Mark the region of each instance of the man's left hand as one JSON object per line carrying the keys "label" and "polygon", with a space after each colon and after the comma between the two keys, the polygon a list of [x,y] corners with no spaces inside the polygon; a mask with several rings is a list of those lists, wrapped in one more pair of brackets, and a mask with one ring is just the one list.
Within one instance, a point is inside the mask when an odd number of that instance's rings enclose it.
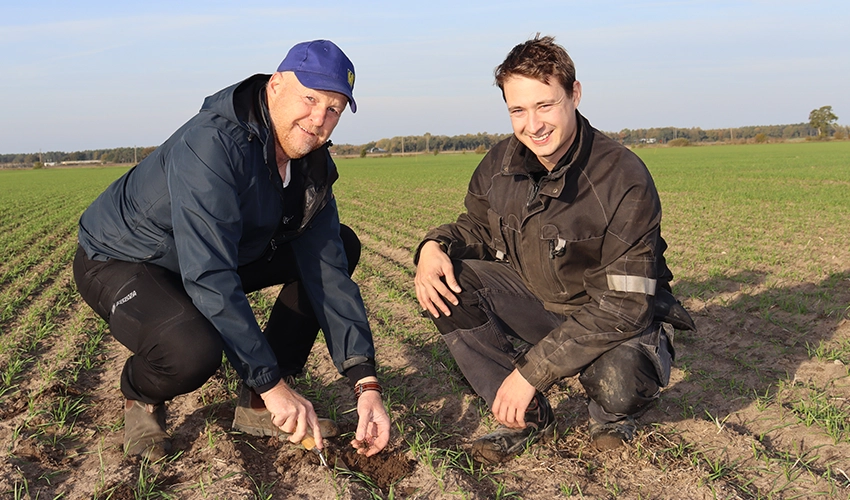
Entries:
{"label": "man's left hand", "polygon": [[368,457],[376,454],[387,446],[390,436],[390,420],[382,401],[381,393],[373,390],[366,390],[359,396],[357,403],[357,408],[359,419],[355,437],[351,442],[357,453]]}
{"label": "man's left hand", "polygon": [[503,382],[497,392],[493,405],[493,413],[498,422],[510,428],[525,428],[526,424],[524,418],[525,412],[529,404],[536,393],[536,389],[515,369]]}

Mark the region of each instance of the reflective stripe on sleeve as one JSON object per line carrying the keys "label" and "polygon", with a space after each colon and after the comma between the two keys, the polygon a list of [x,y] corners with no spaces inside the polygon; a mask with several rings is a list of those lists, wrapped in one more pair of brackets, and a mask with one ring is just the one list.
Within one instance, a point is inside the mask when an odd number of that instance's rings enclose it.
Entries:
{"label": "reflective stripe on sleeve", "polygon": [[615,291],[641,293],[652,296],[655,295],[657,280],[638,276],[622,275],[607,275],[608,288]]}

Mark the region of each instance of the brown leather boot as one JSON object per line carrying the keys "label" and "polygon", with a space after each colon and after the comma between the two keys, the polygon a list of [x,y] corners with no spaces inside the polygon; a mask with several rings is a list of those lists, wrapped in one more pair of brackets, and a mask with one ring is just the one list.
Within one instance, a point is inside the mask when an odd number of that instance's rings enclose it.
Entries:
{"label": "brown leather boot", "polygon": [[592,446],[599,451],[605,451],[617,448],[621,446],[625,443],[633,439],[636,429],[636,424],[634,418],[630,417],[626,418],[618,422],[602,424],[592,421],[589,427],[589,432]]}
{"label": "brown leather boot", "polygon": [[[231,429],[255,436],[274,436],[279,437],[287,434],[272,423],[271,412],[267,409],[261,397],[254,390],[242,384]],[[323,438],[328,438],[338,436],[340,432],[338,425],[333,420],[325,418],[318,418],[320,431]]]}
{"label": "brown leather boot", "polygon": [[151,461],[156,461],[164,457],[171,449],[170,435],[165,431],[166,423],[165,403],[153,405],[134,400],[126,400],[125,407],[124,450],[127,455],[138,455]]}
{"label": "brown leather boot", "polygon": [[513,429],[501,425],[494,431],[475,440],[472,445],[472,458],[479,463],[490,465],[506,461],[523,452],[526,448],[539,440],[545,442],[554,438],[556,433],[556,418],[548,400],[542,393],[537,392],[526,410],[524,418],[527,426],[523,429]]}

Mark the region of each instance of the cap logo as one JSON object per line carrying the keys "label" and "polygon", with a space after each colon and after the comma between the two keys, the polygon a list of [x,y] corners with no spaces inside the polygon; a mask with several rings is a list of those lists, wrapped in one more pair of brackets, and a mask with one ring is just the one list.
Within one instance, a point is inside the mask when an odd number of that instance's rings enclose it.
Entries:
{"label": "cap logo", "polygon": [[348,82],[348,83],[351,88],[353,88],[355,79],[355,75],[349,68],[347,76]]}

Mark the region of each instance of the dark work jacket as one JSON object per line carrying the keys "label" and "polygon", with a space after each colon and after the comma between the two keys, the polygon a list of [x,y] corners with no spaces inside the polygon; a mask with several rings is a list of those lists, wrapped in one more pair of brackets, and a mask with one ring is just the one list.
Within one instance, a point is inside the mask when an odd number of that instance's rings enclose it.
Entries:
{"label": "dark work jacket", "polygon": [[326,144],[299,160],[292,160],[291,167],[304,173],[304,216],[299,228],[285,233],[277,233],[283,214],[283,187],[275,159],[274,135],[269,127],[268,109],[257,91],[270,75],[257,75],[206,98],[199,113],[174,133],[163,145],[107,188],[82,215],[79,226],[79,241],[89,258],[97,260],[113,259],[156,264],[181,275],[185,289],[198,309],[221,333],[229,360],[248,386],[268,388],[281,378],[276,359],[260,329],[242,287],[236,268],[267,256],[281,242],[291,242],[300,275],[325,336],[335,366],[341,373],[353,366],[374,359],[373,341],[359,290],[349,277],[339,227],[338,213],[331,186],[339,176]]}
{"label": "dark work jacket", "polygon": [[530,384],[543,391],[560,378],[575,375],[606,351],[645,330],[653,321],[655,287],[669,288],[670,273],[662,255],[666,246],[660,235],[661,206],[653,180],[643,162],[629,150],[596,130],[576,111],[579,128],[576,147],[536,184],[526,165],[534,154],[513,136],[500,142],[487,153],[473,174],[465,200],[466,211],[454,222],[431,230],[424,239],[441,242],[451,258],[506,260],[548,310],[565,315],[568,319],[517,360],[517,368]]}

